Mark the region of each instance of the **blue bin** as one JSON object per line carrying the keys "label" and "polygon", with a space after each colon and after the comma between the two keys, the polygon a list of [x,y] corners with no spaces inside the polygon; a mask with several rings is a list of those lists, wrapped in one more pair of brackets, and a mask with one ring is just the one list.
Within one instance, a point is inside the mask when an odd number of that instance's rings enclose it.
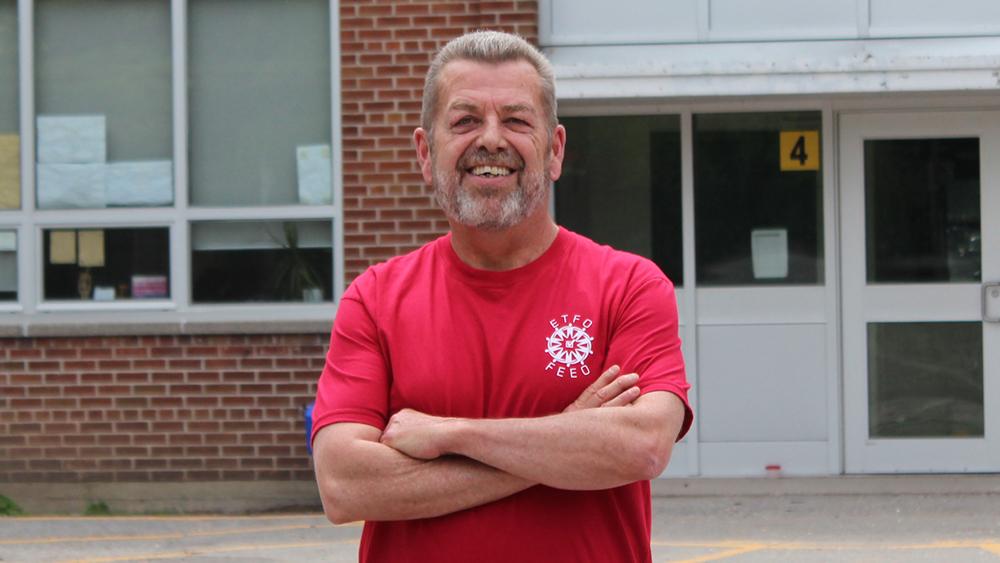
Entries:
{"label": "blue bin", "polygon": [[314,403],[309,403],[304,410],[304,423],[306,444],[309,455],[312,455],[311,435],[313,423],[312,416],[314,405]]}

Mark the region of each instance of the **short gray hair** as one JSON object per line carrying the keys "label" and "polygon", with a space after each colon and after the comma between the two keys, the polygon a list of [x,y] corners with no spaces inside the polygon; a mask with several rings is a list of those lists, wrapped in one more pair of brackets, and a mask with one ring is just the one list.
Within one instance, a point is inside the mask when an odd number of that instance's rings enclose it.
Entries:
{"label": "short gray hair", "polygon": [[433,59],[427,72],[423,93],[421,117],[421,126],[430,133],[437,112],[440,87],[438,83],[441,71],[448,63],[458,60],[466,60],[480,63],[497,64],[505,62],[526,61],[534,67],[540,78],[542,108],[550,135],[557,125],[557,109],[554,72],[550,63],[540,51],[518,35],[495,31],[475,31],[456,38],[448,42]]}

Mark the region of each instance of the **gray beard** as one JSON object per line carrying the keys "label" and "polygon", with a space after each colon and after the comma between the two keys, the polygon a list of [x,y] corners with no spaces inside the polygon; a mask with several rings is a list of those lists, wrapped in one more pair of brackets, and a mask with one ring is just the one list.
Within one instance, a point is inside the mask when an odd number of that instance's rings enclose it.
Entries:
{"label": "gray beard", "polygon": [[543,173],[523,174],[515,190],[505,193],[493,190],[474,191],[463,188],[460,183],[460,173],[453,171],[444,172],[435,168],[433,177],[436,200],[449,219],[465,226],[487,231],[500,231],[508,229],[520,223],[539,208],[545,200],[548,184]]}

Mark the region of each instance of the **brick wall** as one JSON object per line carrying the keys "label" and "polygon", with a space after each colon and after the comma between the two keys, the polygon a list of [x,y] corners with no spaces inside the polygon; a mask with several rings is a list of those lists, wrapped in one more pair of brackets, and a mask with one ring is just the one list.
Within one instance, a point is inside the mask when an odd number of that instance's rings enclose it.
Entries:
{"label": "brick wall", "polygon": [[444,233],[448,225],[434,202],[431,190],[423,185],[412,144],[412,132],[418,126],[424,76],[433,54],[447,41],[465,32],[480,29],[495,29],[517,33],[537,44],[537,1],[412,1],[340,0],[342,82],[345,268],[347,280],[352,279],[370,265],[410,250]]}
{"label": "brick wall", "polygon": [[323,365],[328,335],[206,336],[160,336],[0,339],[0,482],[216,481],[221,480],[311,480],[313,476],[305,444],[302,407],[314,398],[317,379]]}

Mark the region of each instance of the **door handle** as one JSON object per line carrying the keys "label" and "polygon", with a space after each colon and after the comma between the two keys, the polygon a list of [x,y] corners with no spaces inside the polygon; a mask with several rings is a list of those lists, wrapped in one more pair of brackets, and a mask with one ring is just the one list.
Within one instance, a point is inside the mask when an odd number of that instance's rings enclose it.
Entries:
{"label": "door handle", "polygon": [[984,322],[989,322],[1000,323],[1000,312],[995,315],[990,315],[990,309],[989,305],[991,301],[998,305],[993,310],[1000,310],[1000,282],[990,282],[982,284],[982,318]]}

